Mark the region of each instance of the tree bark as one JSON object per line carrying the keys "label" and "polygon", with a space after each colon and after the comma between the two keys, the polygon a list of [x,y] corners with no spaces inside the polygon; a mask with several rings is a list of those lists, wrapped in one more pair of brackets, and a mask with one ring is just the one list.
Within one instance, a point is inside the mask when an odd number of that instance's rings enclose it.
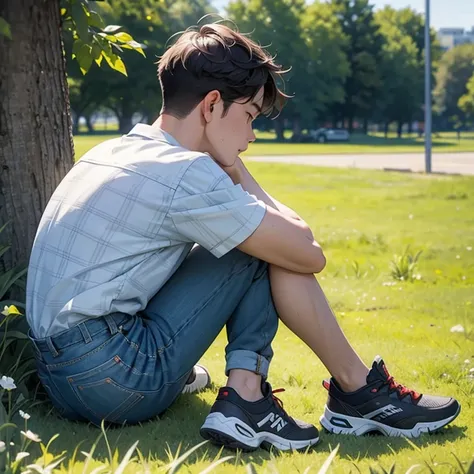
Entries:
{"label": "tree bark", "polygon": [[59,0],[1,0],[0,5],[0,14],[10,25],[13,40],[0,36],[0,225],[10,221],[5,237],[12,245],[11,252],[7,252],[0,263],[0,270],[27,263],[39,221],[50,197],[61,180],[73,165],[73,148],[65,60],[62,46],[60,8]]}

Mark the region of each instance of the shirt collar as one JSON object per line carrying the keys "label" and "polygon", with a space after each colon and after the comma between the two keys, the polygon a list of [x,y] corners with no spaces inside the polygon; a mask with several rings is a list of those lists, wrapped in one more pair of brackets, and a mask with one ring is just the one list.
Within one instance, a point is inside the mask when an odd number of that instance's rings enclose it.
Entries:
{"label": "shirt collar", "polygon": [[170,134],[161,129],[142,123],[137,123],[133,128],[127,135],[138,135],[146,137],[152,139],[164,142],[174,146],[181,146],[177,140]]}

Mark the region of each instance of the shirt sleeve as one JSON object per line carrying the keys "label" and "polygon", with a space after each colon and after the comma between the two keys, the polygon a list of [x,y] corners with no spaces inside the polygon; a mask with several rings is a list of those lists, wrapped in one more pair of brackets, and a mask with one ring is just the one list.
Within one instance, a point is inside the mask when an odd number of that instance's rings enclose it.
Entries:
{"label": "shirt sleeve", "polygon": [[227,174],[209,157],[203,157],[195,160],[186,171],[177,189],[169,210],[169,215],[181,239],[201,245],[217,257],[221,257],[236,247],[248,238],[257,228],[265,215],[266,207],[264,203],[248,193],[239,185],[235,185]]}

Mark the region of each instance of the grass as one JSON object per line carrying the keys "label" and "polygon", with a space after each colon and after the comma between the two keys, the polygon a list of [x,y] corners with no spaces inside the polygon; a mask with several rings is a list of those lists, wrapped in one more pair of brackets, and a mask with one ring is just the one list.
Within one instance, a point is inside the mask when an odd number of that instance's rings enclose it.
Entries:
{"label": "grass", "polygon": [[[376,354],[381,354],[396,379],[421,392],[453,396],[462,403],[462,411],[454,424],[435,435],[424,435],[411,443],[404,439],[377,437],[352,438],[321,433],[321,444],[307,453],[286,453],[280,456],[261,451],[238,455],[211,471],[219,473],[250,473],[249,462],[260,473],[290,473],[317,472],[336,446],[341,445],[329,472],[344,474],[388,471],[395,462],[395,473],[405,473],[412,465],[420,464],[410,472],[467,473],[469,464],[474,460],[474,379],[469,372],[474,364],[474,178],[399,174],[374,171],[321,169],[311,167],[250,163],[249,167],[265,189],[296,210],[310,225],[326,252],[329,264],[319,279],[343,329],[364,360],[370,362]],[[162,472],[170,453],[182,452],[200,443],[199,429],[215,397],[217,387],[224,383],[224,360],[225,336],[223,332],[201,360],[210,370],[215,384],[213,389],[198,395],[183,396],[161,418],[136,426],[110,430],[107,435],[112,453],[117,449],[121,459],[136,441],[150,469],[131,465],[125,472]],[[328,374],[320,361],[282,324],[274,344],[275,357],[271,367],[270,380],[274,388],[285,387],[287,391],[280,396],[288,413],[317,425],[327,396],[320,382]],[[79,451],[89,451],[100,430],[89,426],[60,420],[43,405],[29,410],[32,417],[27,427],[48,441],[56,432],[60,434],[48,450],[57,455],[64,450],[70,458],[78,442],[83,442]],[[183,472],[200,473],[217,458],[236,454],[205,444],[188,457]],[[420,277],[410,281],[393,279],[391,271],[398,261],[393,255],[403,255],[408,246],[413,255],[422,250],[416,270]],[[69,472],[91,472],[94,468],[107,465],[110,455],[106,443],[100,440],[88,468],[83,471],[85,457],[79,453]],[[466,330],[462,333],[454,333],[449,330],[459,323]]]}
{"label": "grass", "polygon": [[[424,141],[414,136],[398,139],[392,134],[386,139],[380,134],[367,136],[354,134],[349,143],[329,144],[306,144],[278,143],[273,141],[274,134],[260,131],[257,135],[257,141],[249,147],[243,156],[284,155],[340,154],[365,154],[406,153],[422,153],[424,149]],[[462,152],[474,152],[474,133],[464,133],[461,140],[457,140],[455,133],[444,133],[438,138],[433,136],[433,153]],[[80,135],[75,137],[76,156],[80,157],[88,150],[105,139],[119,135],[98,135]]]}

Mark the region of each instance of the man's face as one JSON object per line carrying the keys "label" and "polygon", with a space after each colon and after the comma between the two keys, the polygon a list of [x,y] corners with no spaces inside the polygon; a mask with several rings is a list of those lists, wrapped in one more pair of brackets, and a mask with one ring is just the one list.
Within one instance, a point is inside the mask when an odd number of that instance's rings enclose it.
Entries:
{"label": "man's face", "polygon": [[212,118],[206,125],[204,133],[205,137],[205,152],[209,153],[217,162],[224,166],[231,166],[240,154],[247,149],[248,145],[256,139],[252,126],[253,120],[260,114],[264,96],[262,87],[253,100],[245,103],[245,99],[231,104],[226,115],[222,117],[224,106],[222,99],[213,105]]}

